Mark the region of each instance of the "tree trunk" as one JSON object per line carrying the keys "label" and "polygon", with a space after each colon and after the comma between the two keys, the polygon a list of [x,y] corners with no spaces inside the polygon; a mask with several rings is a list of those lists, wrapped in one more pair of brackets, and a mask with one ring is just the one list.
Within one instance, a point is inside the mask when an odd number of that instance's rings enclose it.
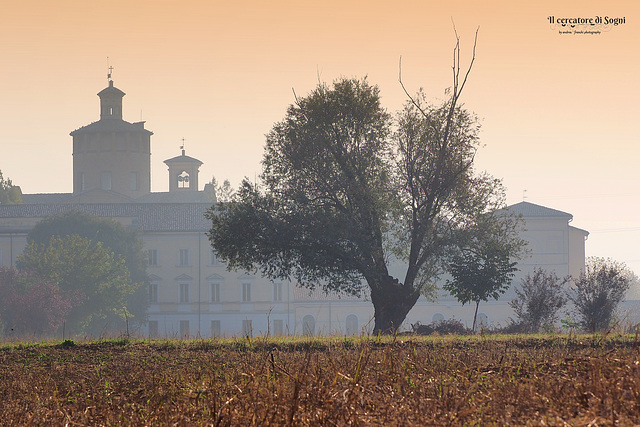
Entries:
{"label": "tree trunk", "polygon": [[479,304],[480,301],[476,301],[476,305],[473,321],[473,323],[472,329],[475,333],[476,322],[478,310]]}
{"label": "tree trunk", "polygon": [[375,323],[373,331],[374,335],[383,334],[394,334],[403,323],[408,313],[414,306],[417,301],[420,294],[413,287],[400,284],[397,280],[390,276],[385,276],[377,286],[371,286],[371,297],[374,308],[374,315]]}

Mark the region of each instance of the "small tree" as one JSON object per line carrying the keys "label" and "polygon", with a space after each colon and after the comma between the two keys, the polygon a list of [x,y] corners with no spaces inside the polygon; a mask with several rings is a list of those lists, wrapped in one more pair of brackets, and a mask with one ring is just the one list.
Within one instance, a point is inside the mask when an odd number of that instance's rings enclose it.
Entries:
{"label": "small tree", "polygon": [[535,268],[533,275],[529,274],[521,280],[521,288],[515,288],[516,298],[510,302],[510,304],[519,320],[527,332],[539,332],[542,327],[547,325],[552,326],[558,319],[558,312],[567,302],[564,286],[569,282],[569,278],[560,279],[554,272],[548,272],[540,268]]}
{"label": "small tree", "polygon": [[497,300],[508,288],[512,279],[515,274],[517,262],[511,260],[511,258],[521,246],[512,247],[492,241],[481,241],[453,256],[449,269],[452,279],[448,279],[443,287],[463,305],[472,302],[476,303],[472,329],[475,330],[478,308],[481,301],[487,301],[492,298]]}
{"label": "small tree", "polygon": [[10,179],[5,180],[3,176],[2,171],[0,171],[0,204],[18,204],[22,203],[22,195],[20,187],[13,185]]}
{"label": "small tree", "polygon": [[578,324],[590,332],[605,331],[611,327],[617,307],[624,299],[632,279],[632,274],[625,264],[608,259],[597,257],[589,257],[586,263],[584,272],[574,281],[573,286],[568,295],[569,300],[575,304],[573,313]]}
{"label": "small tree", "polygon": [[79,293],[65,292],[57,285],[28,271],[21,271],[11,268],[0,268],[0,320],[3,325],[15,333],[22,334],[47,335],[55,332],[67,319],[73,306],[82,303],[83,297]]}

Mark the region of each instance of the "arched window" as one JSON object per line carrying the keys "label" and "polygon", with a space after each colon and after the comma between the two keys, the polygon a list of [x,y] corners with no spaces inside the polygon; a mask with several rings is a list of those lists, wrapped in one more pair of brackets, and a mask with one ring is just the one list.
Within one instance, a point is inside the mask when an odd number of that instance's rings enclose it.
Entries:
{"label": "arched window", "polygon": [[183,171],[178,175],[177,180],[177,184],[178,188],[190,188],[190,178],[189,174],[185,171]]}
{"label": "arched window", "polygon": [[432,323],[440,322],[445,320],[445,316],[441,313],[435,313],[432,317]]}
{"label": "arched window", "polygon": [[359,327],[359,322],[358,318],[355,314],[351,314],[346,317],[346,325],[345,329],[346,333],[347,336],[356,335],[360,334]]}
{"label": "arched window", "polygon": [[303,330],[303,335],[307,336],[311,336],[315,335],[315,320],[313,316],[311,315],[305,315],[303,318],[303,326],[302,324]]}

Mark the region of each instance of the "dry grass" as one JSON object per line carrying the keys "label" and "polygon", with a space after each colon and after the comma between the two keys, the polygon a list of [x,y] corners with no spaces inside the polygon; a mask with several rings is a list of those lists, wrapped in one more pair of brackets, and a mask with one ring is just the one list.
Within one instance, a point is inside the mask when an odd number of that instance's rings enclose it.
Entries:
{"label": "dry grass", "polygon": [[366,339],[278,340],[274,339],[211,341],[135,341],[121,340],[83,343],[69,346],[50,344],[10,344],[0,348],[0,419],[4,425],[322,425],[634,425],[640,424],[640,353],[633,335],[602,338],[584,336],[426,337],[405,336],[380,340]]}

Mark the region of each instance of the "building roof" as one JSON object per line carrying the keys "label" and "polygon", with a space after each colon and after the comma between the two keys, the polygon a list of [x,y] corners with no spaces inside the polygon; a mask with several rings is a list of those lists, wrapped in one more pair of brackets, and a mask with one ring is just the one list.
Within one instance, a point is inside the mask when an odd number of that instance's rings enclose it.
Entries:
{"label": "building roof", "polygon": [[539,218],[543,217],[550,218],[565,218],[570,221],[573,217],[571,214],[532,203],[523,201],[523,202],[518,203],[507,207],[506,210],[517,215],[521,215],[525,218]]}
{"label": "building roof", "polygon": [[135,200],[138,203],[207,203],[210,205],[214,202],[215,194],[216,193],[204,191],[188,191],[176,190],[178,191],[164,192],[155,192],[149,193],[140,197]]}
{"label": "building roof", "polygon": [[143,232],[158,231],[185,232],[206,231],[210,229],[211,224],[204,216],[205,211],[210,207],[212,203],[112,203],[74,204],[63,203],[59,204],[38,204],[0,205],[0,219],[7,218],[41,218],[73,210],[77,210],[100,217],[121,218],[130,218],[132,227]]}
{"label": "building roof", "polygon": [[145,121],[131,123],[121,119],[110,118],[97,121],[85,126],[79,128],[71,132],[70,135],[73,136],[84,133],[103,132],[145,132],[152,136],[153,132],[144,128]]}
{"label": "building roof", "polygon": [[63,203],[73,197],[73,193],[38,193],[34,194],[22,194],[22,204],[50,204]]}
{"label": "building roof", "polygon": [[203,162],[199,160],[189,156],[185,155],[183,149],[182,154],[182,155],[171,158],[164,161],[165,165],[166,164],[177,162],[196,163],[202,166]]}

